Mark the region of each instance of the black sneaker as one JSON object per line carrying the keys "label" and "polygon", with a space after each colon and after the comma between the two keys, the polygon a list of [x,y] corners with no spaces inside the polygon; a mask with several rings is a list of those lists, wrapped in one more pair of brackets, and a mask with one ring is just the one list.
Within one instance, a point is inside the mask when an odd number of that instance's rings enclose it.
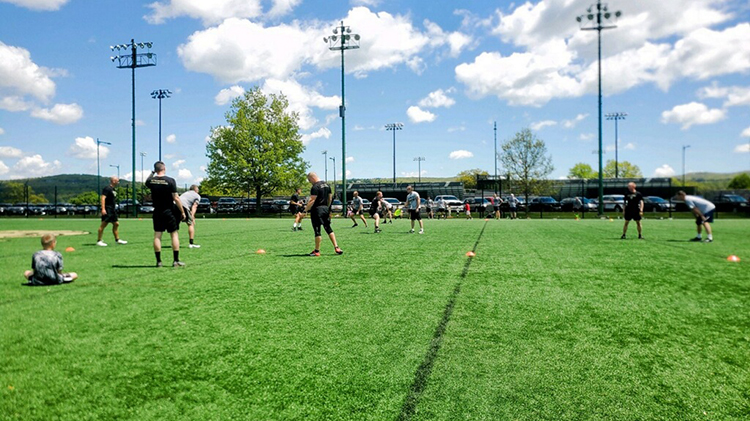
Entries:
{"label": "black sneaker", "polygon": [[319,250],[313,250],[312,252],[308,254],[308,256],[315,257],[319,257],[320,255],[320,254]]}
{"label": "black sneaker", "polygon": [[293,227],[292,230],[294,232],[298,231],[297,230],[297,227]]}
{"label": "black sneaker", "polygon": [[342,255],[343,254],[343,250],[341,248],[337,247],[335,249],[335,253],[339,255]]}
{"label": "black sneaker", "polygon": [[625,240],[626,239],[626,235],[622,235],[620,238],[620,239]]}
{"label": "black sneaker", "polygon": [[353,223],[355,224],[351,227],[353,228],[358,226],[358,224],[357,223]]}
{"label": "black sneaker", "polygon": [[185,263],[180,261],[174,261],[172,266],[175,267],[184,267],[185,265]]}
{"label": "black sneaker", "polygon": [[699,237],[695,237],[693,238],[688,241],[695,242],[701,242],[702,240],[703,239]]}
{"label": "black sneaker", "polygon": [[383,231],[378,228],[377,227],[374,231],[374,233],[381,233],[379,232]]}
{"label": "black sneaker", "polygon": [[302,231],[304,229],[300,226],[298,227],[297,228],[298,231]]}
{"label": "black sneaker", "polygon": [[644,237],[639,235],[638,239],[640,240],[644,240]]}

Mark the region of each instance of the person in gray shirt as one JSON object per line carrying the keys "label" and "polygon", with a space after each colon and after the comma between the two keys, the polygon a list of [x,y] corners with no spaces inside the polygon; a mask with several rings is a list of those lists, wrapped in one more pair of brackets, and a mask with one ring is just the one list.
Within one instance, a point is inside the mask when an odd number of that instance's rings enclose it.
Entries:
{"label": "person in gray shirt", "polygon": [[190,189],[180,195],[180,201],[185,213],[186,217],[184,221],[188,226],[189,236],[189,248],[200,248],[200,245],[194,244],[195,228],[195,217],[198,205],[201,199],[199,192],[199,187],[196,185],[191,185]]}
{"label": "person in gray shirt", "polygon": [[28,282],[22,285],[31,286],[54,285],[73,282],[78,276],[75,272],[67,273],[63,273],[63,259],[61,253],[54,251],[56,244],[56,237],[52,234],[44,234],[40,240],[44,249],[33,254],[32,261],[32,270],[25,271],[24,275]]}
{"label": "person in gray shirt", "polygon": [[414,229],[415,221],[419,221],[420,229],[419,234],[424,234],[424,227],[420,212],[421,204],[421,199],[418,193],[414,191],[411,185],[406,188],[407,193],[406,206],[409,212],[411,227],[410,233],[414,233]]}
{"label": "person in gray shirt", "polygon": [[359,226],[356,220],[357,214],[367,228],[368,226],[366,220],[364,216],[364,204],[362,199],[359,195],[358,191],[354,191],[353,193],[351,209],[352,215],[351,213],[351,218],[354,224],[352,228]]}

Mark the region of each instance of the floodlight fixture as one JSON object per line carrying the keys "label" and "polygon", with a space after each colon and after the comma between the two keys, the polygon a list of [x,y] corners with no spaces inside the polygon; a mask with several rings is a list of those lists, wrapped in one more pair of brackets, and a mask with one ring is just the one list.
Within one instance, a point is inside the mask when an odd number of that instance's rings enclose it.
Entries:
{"label": "floodlight fixture", "polygon": [[615,178],[619,178],[619,171],[618,166],[619,168],[618,153],[619,148],[618,145],[619,138],[618,131],[618,120],[624,120],[628,113],[622,112],[616,112],[614,113],[609,113],[604,116],[608,120],[615,120]]}
{"label": "floodlight fixture", "polygon": [[159,161],[163,160],[162,159],[162,103],[162,99],[169,98],[173,92],[167,89],[159,89],[152,91],[151,96],[154,99],[158,99],[159,101]]}
{"label": "floodlight fixture", "polygon": [[385,130],[393,132],[393,180],[394,188],[396,188],[396,131],[403,129],[403,123],[398,122],[396,123],[390,123],[385,125]]}

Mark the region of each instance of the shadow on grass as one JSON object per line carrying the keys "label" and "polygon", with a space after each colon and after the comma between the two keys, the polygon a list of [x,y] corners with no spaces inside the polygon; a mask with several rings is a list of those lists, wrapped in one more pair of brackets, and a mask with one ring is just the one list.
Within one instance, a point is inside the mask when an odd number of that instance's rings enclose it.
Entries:
{"label": "shadow on grass", "polygon": [[157,266],[153,265],[113,265],[110,267],[120,269],[141,268],[154,268]]}

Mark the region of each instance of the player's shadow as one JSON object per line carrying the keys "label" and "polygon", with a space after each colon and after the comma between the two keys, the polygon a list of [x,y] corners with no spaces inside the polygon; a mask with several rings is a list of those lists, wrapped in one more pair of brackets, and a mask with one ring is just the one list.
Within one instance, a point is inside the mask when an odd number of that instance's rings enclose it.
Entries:
{"label": "player's shadow", "polygon": [[156,266],[154,265],[112,265],[112,268],[126,269],[135,268],[153,268]]}
{"label": "player's shadow", "polygon": [[280,255],[280,257],[290,258],[311,257],[309,254],[288,254],[284,255]]}

